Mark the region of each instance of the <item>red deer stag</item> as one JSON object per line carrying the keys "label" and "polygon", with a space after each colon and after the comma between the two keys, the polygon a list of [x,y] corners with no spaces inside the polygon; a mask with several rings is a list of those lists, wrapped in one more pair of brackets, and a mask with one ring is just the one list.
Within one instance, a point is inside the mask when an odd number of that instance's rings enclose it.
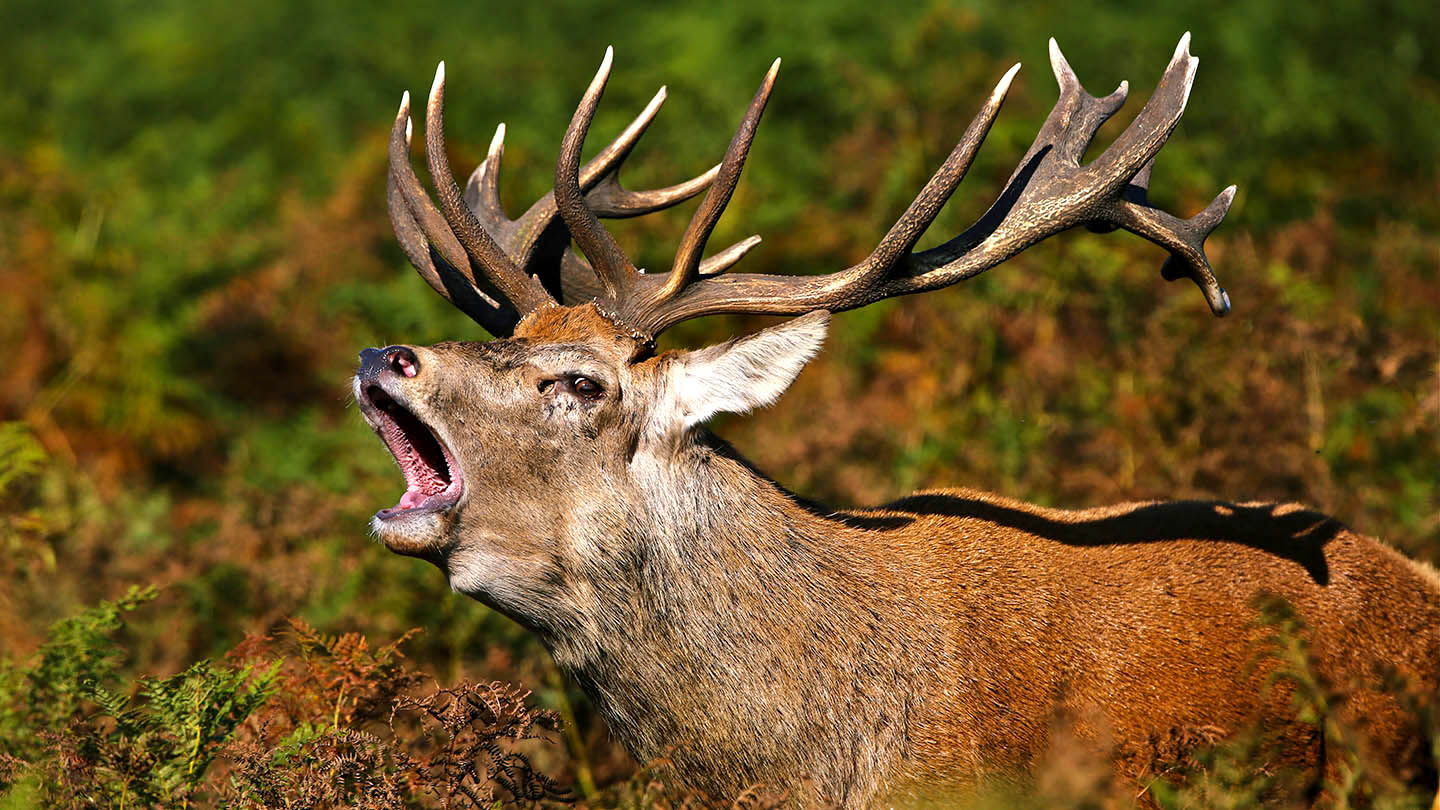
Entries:
{"label": "red deer stag", "polygon": [[[667,753],[688,784],[718,796],[758,783],[795,788],[803,803],[859,807],[965,789],[986,778],[1022,779],[1049,747],[1061,716],[1074,736],[1113,755],[1120,773],[1138,778],[1158,740],[1184,729],[1235,730],[1264,721],[1286,737],[1286,757],[1320,775],[1326,767],[1324,744],[1252,662],[1257,596],[1283,597],[1309,626],[1320,675],[1337,684],[1368,678],[1381,663],[1433,692],[1440,681],[1440,582],[1433,572],[1327,517],[1295,505],[1206,502],[1142,503],[1076,511],[1052,510],[968,490],[928,491],[873,510],[830,511],[788,493],[703,428],[710,416],[772,404],[820,349],[831,313],[968,280],[1045,238],[1078,225],[1131,231],[1168,250],[1165,278],[1190,277],[1218,316],[1230,308],[1202,247],[1229,207],[1234,186],[1189,220],[1149,206],[1145,197],[1154,159],[1181,117],[1197,67],[1186,34],[1141,113],[1098,158],[1080,163],[1097,130],[1126,100],[1127,84],[1101,99],[1087,94],[1052,39],[1049,50],[1060,98],[993,206],[970,228],[939,247],[911,251],[964,176],[1003,102],[1018,64],[1001,79],[952,152],[868,258],[828,276],[726,274],[759,239],[753,237],[702,259],[707,240],[735,188],[780,65],[771,66],[718,167],[683,184],[645,192],[623,188],[617,172],[664,102],[664,89],[612,143],[582,165],[581,150],[611,69],[609,50],[562,139],[553,190],[512,221],[498,195],[503,125],[462,193],[447,162],[443,127],[444,63],[426,105],[425,154],[438,197],[432,202],[411,167],[408,93],[395,120],[389,147],[388,206],[402,249],[429,284],[498,339],[364,350],[353,389],[362,412],[396,458],[408,485],[398,504],[375,514],[372,529],[392,551],[433,561],[452,585],[531,629],[595,702],[617,736],[641,762]],[[600,222],[670,207],[705,191],[667,274],[638,270]],[[1401,775],[1421,774],[1430,764],[1423,740],[1393,697],[1371,688],[1347,703]],[[719,312],[802,316],[700,351],[655,353],[655,337],[674,323]]]}

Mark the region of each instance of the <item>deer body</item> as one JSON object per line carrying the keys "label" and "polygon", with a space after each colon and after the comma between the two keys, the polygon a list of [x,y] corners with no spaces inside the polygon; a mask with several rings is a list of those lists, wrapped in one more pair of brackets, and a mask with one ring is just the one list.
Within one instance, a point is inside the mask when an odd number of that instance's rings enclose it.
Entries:
{"label": "deer body", "polygon": [[[991,777],[1024,780],[1064,734],[1113,759],[1120,773],[1139,780],[1178,757],[1197,734],[1214,739],[1258,723],[1284,738],[1283,760],[1320,772],[1329,765],[1323,734],[1296,719],[1285,683],[1269,688],[1272,665],[1256,655],[1269,630],[1256,624],[1258,599],[1285,599],[1308,628],[1319,677],[1357,690],[1342,711],[1365,726],[1404,777],[1433,764],[1395,699],[1372,687],[1378,671],[1394,671],[1430,695],[1440,689],[1440,581],[1434,573],[1314,512],[1295,506],[1201,502],[1136,504],[1067,513],[967,491],[924,492],[878,509],[832,512],[790,495],[703,429],[714,413],[748,411],[775,402],[823,344],[829,312],[960,281],[1069,226],[1125,227],[1169,249],[1166,277],[1191,276],[1218,315],[1230,307],[1203,254],[1203,240],[1229,207],[1233,186],[1199,215],[1183,221],[1144,202],[1153,158],[1182,113],[1196,65],[1184,38],[1146,109],[1106,152],[1082,167],[1079,156],[1126,93],[1089,97],[1051,42],[1062,97],[999,201],[971,230],[932,250],[910,252],[968,167],[1016,71],[1007,73],[950,157],[866,261],[828,276],[721,275],[756,243],[752,238],[700,261],[709,232],[732,193],[776,74],[773,66],[718,168],[672,188],[637,192],[621,188],[616,173],[665,95],[586,165],[579,154],[608,72],[609,54],[564,137],[554,190],[516,221],[506,218],[497,193],[503,129],[462,193],[444,156],[443,64],[429,98],[425,148],[441,202],[431,202],[409,164],[408,94],[391,132],[390,210],[402,247],[432,287],[502,338],[489,342],[364,350],[354,396],[405,472],[407,491],[396,506],[377,512],[372,528],[391,550],[433,561],[456,589],[489,604],[534,631],[606,716],[613,731],[642,762],[667,755],[687,782],[721,798],[756,783],[793,789],[805,803],[848,807],[936,798]],[[640,274],[600,224],[599,217],[632,216],[677,203],[709,187],[668,273]],[[720,311],[806,315],[719,346],[655,354],[654,335],[678,321]]]}
{"label": "deer body", "polygon": [[[1048,510],[973,491],[924,492],[883,508],[829,515],[803,505],[720,448],[706,442],[672,491],[648,494],[686,503],[691,522],[642,529],[654,556],[639,570],[607,572],[583,589],[610,592],[602,614],[612,618],[579,643],[551,640],[558,661],[576,677],[641,762],[667,754],[714,796],[731,796],[753,783],[788,785],[809,778],[823,805],[864,806],[879,796],[920,798],[994,777],[1022,779],[1051,751],[1052,733],[1069,733],[1114,752],[1131,778],[1179,755],[1170,740],[1203,729],[1213,740],[1266,719],[1291,739],[1294,766],[1323,767],[1325,755],[1313,725],[1300,723],[1283,687],[1264,697],[1266,675],[1254,602],[1265,594],[1286,598],[1308,624],[1320,674],[1334,684],[1365,680],[1376,662],[1390,664],[1433,691],[1440,687],[1440,591],[1435,574],[1318,513],[1296,506],[1202,502],[1133,504],[1083,511]],[[1399,706],[1379,693],[1363,693],[1346,717],[1365,722],[1399,772],[1425,768],[1427,754]]]}

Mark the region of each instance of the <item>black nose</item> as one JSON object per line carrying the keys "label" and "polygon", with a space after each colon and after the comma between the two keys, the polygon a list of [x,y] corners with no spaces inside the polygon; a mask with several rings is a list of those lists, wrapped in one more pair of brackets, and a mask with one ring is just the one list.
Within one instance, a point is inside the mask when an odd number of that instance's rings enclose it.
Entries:
{"label": "black nose", "polygon": [[390,371],[404,377],[416,377],[421,369],[418,358],[411,348],[403,346],[390,346],[382,349],[368,348],[361,351],[359,355],[361,363],[358,373],[361,377],[371,378],[378,377],[382,371]]}

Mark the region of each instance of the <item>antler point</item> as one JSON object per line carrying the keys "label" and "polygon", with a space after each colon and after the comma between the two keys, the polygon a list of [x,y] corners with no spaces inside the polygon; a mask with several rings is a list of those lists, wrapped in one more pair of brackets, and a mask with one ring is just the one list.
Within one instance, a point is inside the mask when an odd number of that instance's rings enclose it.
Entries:
{"label": "antler point", "polygon": [[506,127],[505,123],[501,122],[497,126],[487,154],[492,156],[503,149]]}
{"label": "antler point", "polygon": [[767,72],[762,85],[765,89],[765,91],[768,95],[769,88],[773,87],[775,81],[781,64],[781,60],[778,56],[773,61]]}
{"label": "antler point", "polygon": [[445,80],[445,64],[443,60],[438,63],[434,80],[430,92],[430,102],[433,104],[437,98],[443,95]]}
{"label": "antler point", "polygon": [[602,62],[587,92],[587,95],[592,92],[597,94],[603,91],[604,86],[608,80],[613,61],[613,46],[607,46]]}
{"label": "antler point", "polygon": [[1219,289],[1220,308],[1216,312],[1216,316],[1223,317],[1229,314],[1231,307],[1231,302],[1227,292],[1223,287]]}
{"label": "antler point", "polygon": [[1001,95],[1005,95],[1008,91],[1009,87],[1015,76],[1022,67],[1022,63],[1017,62],[1009,69],[998,84],[996,90]]}
{"label": "antler point", "polygon": [[1052,70],[1059,86],[1064,90],[1071,85],[1078,85],[1079,81],[1060,48],[1055,38],[1051,37],[1049,41],[1049,51]]}
{"label": "antler point", "polygon": [[1172,65],[1184,58],[1190,57],[1189,52],[1189,46],[1191,38],[1191,34],[1188,30],[1182,36],[1176,48],[1171,61]]}

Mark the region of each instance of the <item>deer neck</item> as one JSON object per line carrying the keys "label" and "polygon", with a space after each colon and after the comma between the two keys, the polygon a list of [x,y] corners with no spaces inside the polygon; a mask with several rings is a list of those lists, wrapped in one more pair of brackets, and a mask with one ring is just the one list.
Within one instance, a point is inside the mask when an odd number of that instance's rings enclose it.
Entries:
{"label": "deer neck", "polygon": [[[663,464],[637,457],[631,465],[637,503],[616,537],[584,538],[595,546],[617,540],[626,553],[601,557],[610,565],[577,578],[576,591],[584,593],[583,618],[562,632],[545,634],[556,660],[590,693],[616,733],[642,762],[658,756],[704,760],[692,773],[730,774],[737,782],[699,786],[708,790],[733,792],[782,774],[825,774],[845,783],[860,773],[878,773],[874,763],[897,753],[916,670],[896,619],[904,597],[898,583],[886,581],[873,557],[854,553],[861,530],[806,504],[761,474],[720,441],[709,437]],[[828,745],[816,746],[816,736],[834,737]]]}

